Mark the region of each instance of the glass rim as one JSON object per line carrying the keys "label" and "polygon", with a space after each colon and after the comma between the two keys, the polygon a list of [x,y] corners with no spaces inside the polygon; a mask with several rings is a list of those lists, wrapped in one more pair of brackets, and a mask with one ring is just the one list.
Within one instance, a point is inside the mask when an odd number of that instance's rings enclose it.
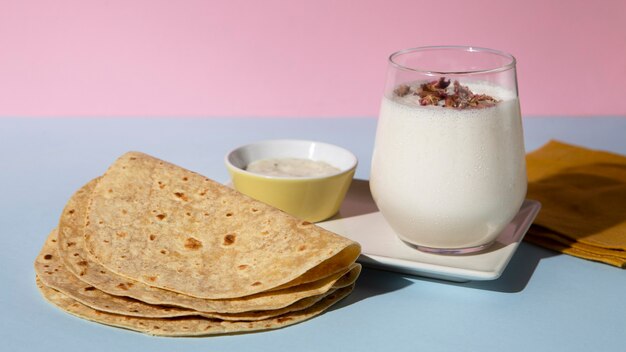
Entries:
{"label": "glass rim", "polygon": [[[499,72],[514,69],[516,65],[516,60],[514,56],[506,52],[488,48],[472,46],[426,46],[409,48],[394,52],[389,56],[388,60],[391,65],[398,69],[420,73],[428,75],[472,75]],[[437,71],[414,68],[403,65],[393,60],[398,56],[410,53],[424,51],[432,51],[434,50],[451,50],[471,52],[482,52],[500,56],[509,60],[509,62],[503,65],[493,68],[462,71]]]}

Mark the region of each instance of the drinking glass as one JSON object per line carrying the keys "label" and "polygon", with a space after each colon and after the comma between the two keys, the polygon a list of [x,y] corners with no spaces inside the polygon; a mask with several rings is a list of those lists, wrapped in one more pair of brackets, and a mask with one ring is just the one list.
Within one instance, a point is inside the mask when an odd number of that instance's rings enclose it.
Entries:
{"label": "drinking glass", "polygon": [[526,193],[525,153],[516,78],[515,59],[512,55],[491,49],[460,46],[415,47],[390,55],[384,95],[381,105],[372,160],[370,186],[373,197],[384,218],[401,239],[423,251],[444,254],[462,254],[481,250],[489,246],[520,209]]}

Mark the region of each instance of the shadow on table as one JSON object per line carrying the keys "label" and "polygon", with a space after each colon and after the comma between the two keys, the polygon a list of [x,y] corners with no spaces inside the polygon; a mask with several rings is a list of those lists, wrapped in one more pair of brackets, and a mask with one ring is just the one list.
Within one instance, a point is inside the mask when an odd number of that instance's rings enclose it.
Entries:
{"label": "shadow on table", "polygon": [[346,298],[329,309],[329,311],[347,306],[372,297],[389,293],[400,290],[413,284],[415,280],[435,282],[440,284],[506,293],[522,292],[527,285],[539,263],[543,259],[561,254],[527,243],[521,243],[501,277],[495,280],[483,281],[456,282],[404,274],[377,269],[364,267],[353,292]]}
{"label": "shadow on table", "polygon": [[393,292],[404,288],[413,284],[413,281],[395,273],[388,272],[364,267],[358,279],[354,290],[349,296],[330,308],[329,310],[332,310],[347,306],[368,298]]}
{"label": "shadow on table", "polygon": [[428,281],[438,282],[444,284],[477,289],[508,293],[522,292],[527,285],[539,263],[543,259],[559,255],[560,253],[548,250],[528,243],[522,242],[508,264],[501,276],[497,280],[482,281],[454,282],[436,279],[422,278],[418,278]]}
{"label": "shadow on table", "polygon": [[369,181],[360,179],[354,179],[351,184],[337,214],[328,220],[333,220],[361,215],[362,215],[379,211],[370,192]]}

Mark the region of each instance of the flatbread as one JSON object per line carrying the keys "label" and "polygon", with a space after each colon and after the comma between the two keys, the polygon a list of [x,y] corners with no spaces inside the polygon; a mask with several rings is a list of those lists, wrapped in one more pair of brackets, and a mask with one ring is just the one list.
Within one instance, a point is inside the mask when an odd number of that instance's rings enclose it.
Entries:
{"label": "flatbread", "polygon": [[116,274],[98,263],[93,261],[85,248],[83,233],[83,227],[87,204],[98,179],[94,179],[78,190],[70,199],[66,205],[60,218],[58,234],[58,250],[66,268],[81,280],[96,288],[112,295],[130,297],[151,304],[176,306],[204,312],[236,313],[259,310],[273,310],[283,308],[307,297],[323,294],[336,285],[338,280],[348,271],[350,267],[314,282],[291,287],[269,293],[261,293],[237,299],[223,300],[214,300],[197,298],[150,286],[138,281],[126,278]]}
{"label": "flatbread", "polygon": [[[92,260],[84,247],[84,239],[81,231],[88,201],[99,179],[94,179],[81,188],[71,197],[62,213],[59,225],[58,242],[59,253],[65,264],[66,268],[83,281],[96,288],[110,294],[120,296],[126,296],[155,305],[168,305],[182,307],[198,311],[205,312],[237,313],[258,310],[273,310],[283,308],[305,298],[326,292],[332,287],[337,285],[338,281],[350,268],[344,270],[312,283],[305,284],[269,293],[261,293],[237,299],[227,300],[210,300],[197,298],[150,286],[118,275]],[[358,272],[352,272],[350,276],[356,279]],[[352,283],[342,279],[344,286]]]}
{"label": "flatbread", "polygon": [[122,156],[110,167],[94,188],[84,228],[84,240],[91,259],[118,275],[156,287],[194,297],[209,299],[232,299],[320,280],[324,276],[344,270],[355,261],[360,252],[360,246],[354,242],[296,218],[195,173],[141,153],[132,152]]}
{"label": "flatbread", "polygon": [[195,336],[234,333],[272,329],[294,324],[319,314],[352,291],[362,268],[355,261],[361,250],[357,243],[295,218],[197,174],[141,153],[128,153],[117,160],[104,175],[90,182],[75,193],[64,208],[57,230],[52,231],[35,262],[38,286],[45,298],[67,312],[89,320],[155,335],[172,336]]}
{"label": "flatbread", "polygon": [[60,292],[45,286],[37,277],[37,284],[43,296],[50,302],[66,312],[85,319],[104,324],[133,330],[153,335],[166,336],[200,336],[248,332],[275,329],[298,323],[318,315],[348,295],[352,290],[354,285],[339,289],[321,300],[309,308],[264,320],[248,322],[241,322],[227,321],[197,317],[171,318],[141,318],[102,312],[95,310],[72,299]]}
{"label": "flatbread", "polygon": [[50,234],[35,262],[35,270],[42,283],[87,306],[100,311],[139,317],[156,318],[190,316],[197,315],[209,318],[242,321],[261,320],[280,315],[293,311],[305,309],[311,306],[338,288],[347,286],[354,283],[360,271],[360,265],[356,264],[352,270],[341,278],[331,290],[326,293],[305,298],[283,308],[274,310],[256,311],[237,313],[202,312],[170,306],[152,305],[127,297],[110,295],[85,282],[80,280],[70,272],[66,268],[58,253],[57,231],[53,230]]}

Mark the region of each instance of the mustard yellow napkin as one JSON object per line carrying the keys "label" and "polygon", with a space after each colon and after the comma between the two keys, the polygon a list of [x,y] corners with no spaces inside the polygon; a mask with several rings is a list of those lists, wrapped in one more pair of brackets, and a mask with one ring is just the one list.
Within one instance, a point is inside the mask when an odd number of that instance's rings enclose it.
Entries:
{"label": "mustard yellow napkin", "polygon": [[626,269],[626,157],[611,153],[592,150],[556,141],[552,141],[526,156],[529,186],[527,197],[542,202],[542,209],[525,239],[530,242],[565,253],[586,259],[598,261]]}

